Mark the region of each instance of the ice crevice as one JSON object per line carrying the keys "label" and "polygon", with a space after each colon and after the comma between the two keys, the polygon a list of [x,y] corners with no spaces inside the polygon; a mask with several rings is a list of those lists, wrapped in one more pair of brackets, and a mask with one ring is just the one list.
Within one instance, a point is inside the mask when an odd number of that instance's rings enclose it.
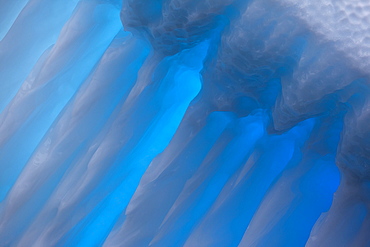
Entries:
{"label": "ice crevice", "polygon": [[315,1],[277,0],[123,0],[0,0],[0,246],[121,246],[144,247],[185,246],[189,247],[220,246],[285,246],[370,246],[370,94],[369,79],[370,5],[367,1],[333,0]]}

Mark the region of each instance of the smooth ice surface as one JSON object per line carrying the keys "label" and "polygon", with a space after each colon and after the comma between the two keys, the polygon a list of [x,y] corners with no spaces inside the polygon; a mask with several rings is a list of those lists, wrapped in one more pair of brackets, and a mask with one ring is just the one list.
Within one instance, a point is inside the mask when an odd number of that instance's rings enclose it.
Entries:
{"label": "smooth ice surface", "polygon": [[254,247],[368,247],[370,243],[370,3],[365,0],[53,0],[0,0],[0,246],[39,247],[59,246],[186,247],[223,247],[227,246]]}

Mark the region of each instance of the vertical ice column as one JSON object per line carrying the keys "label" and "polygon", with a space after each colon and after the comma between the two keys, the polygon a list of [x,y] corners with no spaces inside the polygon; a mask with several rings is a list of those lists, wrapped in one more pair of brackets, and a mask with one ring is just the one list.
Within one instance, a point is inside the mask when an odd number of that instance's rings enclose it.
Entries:
{"label": "vertical ice column", "polygon": [[23,167],[48,129],[78,88],[88,76],[121,27],[119,16],[119,8],[110,4],[103,4],[98,1],[83,1],[78,4],[74,13],[64,26],[55,45],[41,57],[17,93],[0,115],[0,167],[3,171],[0,180],[1,185],[0,201],[4,196],[12,185]]}
{"label": "vertical ice column", "polygon": [[50,1],[46,0],[30,0],[18,16],[5,36],[0,42],[0,73],[1,77],[0,90],[0,112],[2,112],[6,106],[14,96],[24,80],[31,71],[36,62],[47,49],[55,43],[63,26],[70,17],[78,1],[79,0],[71,0],[67,1],[61,0]]}

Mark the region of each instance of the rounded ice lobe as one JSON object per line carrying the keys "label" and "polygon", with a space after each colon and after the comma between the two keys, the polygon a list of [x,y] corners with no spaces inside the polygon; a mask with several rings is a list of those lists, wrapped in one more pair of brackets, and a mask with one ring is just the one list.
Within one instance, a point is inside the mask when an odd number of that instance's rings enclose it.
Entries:
{"label": "rounded ice lobe", "polygon": [[138,31],[148,39],[152,44],[154,49],[167,55],[174,54],[184,49],[190,48],[203,41],[210,38],[214,34],[215,30],[220,28],[221,23],[225,21],[223,16],[226,8],[232,4],[233,0],[214,1],[180,0],[174,0],[170,1],[166,0],[144,1],[129,0],[124,2],[121,13],[121,17],[123,25],[126,29],[133,32]]}

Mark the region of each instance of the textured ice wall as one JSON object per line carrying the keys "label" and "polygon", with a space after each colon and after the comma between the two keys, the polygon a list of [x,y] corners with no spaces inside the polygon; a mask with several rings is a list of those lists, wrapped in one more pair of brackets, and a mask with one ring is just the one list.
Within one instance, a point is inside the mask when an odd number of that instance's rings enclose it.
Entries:
{"label": "textured ice wall", "polygon": [[370,2],[362,0],[124,0],[0,0],[0,246],[130,246],[187,247],[221,246],[285,246],[370,246],[370,89],[369,85],[370,47]]}

